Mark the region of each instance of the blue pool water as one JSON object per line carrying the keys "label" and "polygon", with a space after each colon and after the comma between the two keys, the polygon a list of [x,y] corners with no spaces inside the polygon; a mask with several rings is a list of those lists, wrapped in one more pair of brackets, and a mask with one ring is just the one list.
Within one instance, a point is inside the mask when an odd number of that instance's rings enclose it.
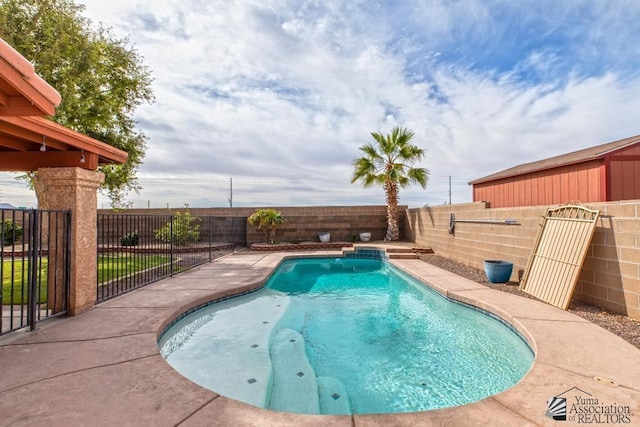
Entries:
{"label": "blue pool water", "polygon": [[485,313],[447,299],[398,270],[383,260],[338,258],[334,259],[296,259],[283,262],[262,290],[207,306],[177,321],[160,339],[161,353],[174,368],[193,381],[226,396],[260,407],[290,412],[330,414],[412,412],[467,404],[500,392],[516,384],[529,370],[533,362],[533,353],[521,337],[503,322]]}

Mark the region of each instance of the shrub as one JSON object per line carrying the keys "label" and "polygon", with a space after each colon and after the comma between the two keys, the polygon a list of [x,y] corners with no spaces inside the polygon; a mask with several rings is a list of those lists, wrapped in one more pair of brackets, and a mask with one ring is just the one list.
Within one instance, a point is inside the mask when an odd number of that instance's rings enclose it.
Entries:
{"label": "shrub", "polygon": [[277,227],[281,224],[283,224],[287,221],[283,217],[282,213],[273,209],[258,209],[248,218],[248,222],[252,225],[258,224],[258,229],[264,229],[266,238],[268,244],[273,244],[275,240],[275,235]]}
{"label": "shrub", "polygon": [[124,247],[133,246],[137,246],[139,243],[139,234],[137,230],[133,232],[126,234],[120,238],[120,245]]}
{"label": "shrub", "polygon": [[23,233],[23,229],[20,225],[15,223],[9,219],[5,219],[1,224],[0,230],[0,234],[2,237],[2,246],[9,245],[18,240],[22,237]]}
{"label": "shrub", "polygon": [[178,212],[173,216],[171,221],[161,228],[154,231],[155,238],[166,243],[172,242],[176,245],[183,246],[189,243],[198,241],[200,236],[199,225],[194,223],[202,220],[198,217],[192,217],[188,211],[183,214]]}

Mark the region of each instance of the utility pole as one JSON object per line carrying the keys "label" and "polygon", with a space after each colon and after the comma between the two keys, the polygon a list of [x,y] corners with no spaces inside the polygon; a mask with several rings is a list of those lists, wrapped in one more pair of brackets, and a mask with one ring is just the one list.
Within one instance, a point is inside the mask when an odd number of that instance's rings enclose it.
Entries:
{"label": "utility pole", "polygon": [[452,202],[452,198],[451,181],[451,175],[449,175],[449,204],[450,206]]}
{"label": "utility pole", "polygon": [[233,190],[232,181],[232,177],[230,177],[230,194],[228,198],[229,204],[231,209],[233,206]]}

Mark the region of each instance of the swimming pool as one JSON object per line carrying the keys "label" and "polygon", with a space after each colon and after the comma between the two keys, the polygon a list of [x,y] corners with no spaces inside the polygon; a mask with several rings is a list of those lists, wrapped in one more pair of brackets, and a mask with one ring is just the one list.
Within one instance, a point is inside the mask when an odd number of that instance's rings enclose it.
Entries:
{"label": "swimming pool", "polygon": [[262,290],[207,306],[179,320],[160,338],[161,353],[171,365],[189,379],[221,394],[256,406],[288,412],[334,414],[403,412],[419,411],[459,405],[476,401],[514,386],[528,371],[533,363],[533,353],[519,335],[503,322],[483,312],[449,300],[396,269],[384,260],[348,258],[325,259],[291,259],[282,263]]}

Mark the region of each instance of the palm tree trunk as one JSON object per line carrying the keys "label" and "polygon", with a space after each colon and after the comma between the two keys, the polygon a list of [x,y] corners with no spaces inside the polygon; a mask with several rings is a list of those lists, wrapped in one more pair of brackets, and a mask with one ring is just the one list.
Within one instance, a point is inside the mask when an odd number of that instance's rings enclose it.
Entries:
{"label": "palm tree trunk", "polygon": [[387,206],[387,217],[388,227],[385,240],[390,241],[399,241],[398,212],[398,190],[397,183],[393,182],[388,182],[383,186],[385,187]]}

